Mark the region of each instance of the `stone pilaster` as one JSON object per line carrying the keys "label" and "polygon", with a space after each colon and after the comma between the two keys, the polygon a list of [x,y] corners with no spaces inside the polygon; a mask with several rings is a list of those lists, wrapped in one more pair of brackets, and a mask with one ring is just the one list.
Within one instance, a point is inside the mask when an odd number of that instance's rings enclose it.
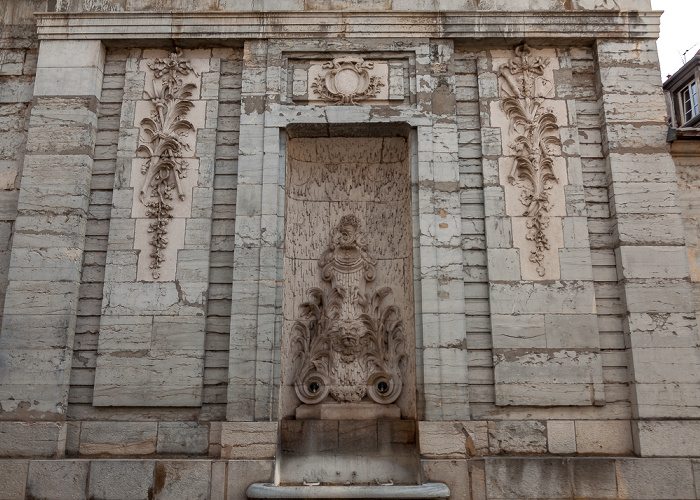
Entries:
{"label": "stone pilaster", "polygon": [[[12,252],[0,346],[0,420],[58,421],[65,420],[77,304],[87,217],[88,200],[96,133],[97,112],[103,79],[104,49],[100,41],[43,41],[40,47],[34,95],[35,99],[31,115]],[[50,444],[42,447],[41,455],[61,454],[66,432],[55,425],[40,439]]]}
{"label": "stone pilaster", "polygon": [[[598,95],[603,123],[603,143],[609,177],[610,210],[615,222],[616,250],[618,277],[623,286],[626,315],[624,323],[628,353],[631,396],[633,416],[641,420],[700,418],[700,361],[699,340],[683,232],[676,175],[673,162],[666,149],[667,126],[654,40],[616,41],[597,42]],[[637,451],[644,455],[653,453],[652,447],[643,445],[654,441],[649,438],[650,428],[647,424],[637,438]],[[683,432],[680,425],[675,431]]]}
{"label": "stone pilaster", "polygon": [[417,97],[418,108],[430,113],[431,125],[417,127],[417,213],[419,237],[418,257],[413,267],[420,275],[420,284],[417,288],[417,330],[423,332],[416,340],[418,351],[422,351],[422,364],[417,364],[418,380],[424,395],[424,418],[430,420],[444,420],[466,418],[469,414],[466,335],[464,307],[463,261],[461,245],[461,208],[459,190],[458,138],[455,108],[454,48],[452,42],[441,40],[418,46],[416,50]]}

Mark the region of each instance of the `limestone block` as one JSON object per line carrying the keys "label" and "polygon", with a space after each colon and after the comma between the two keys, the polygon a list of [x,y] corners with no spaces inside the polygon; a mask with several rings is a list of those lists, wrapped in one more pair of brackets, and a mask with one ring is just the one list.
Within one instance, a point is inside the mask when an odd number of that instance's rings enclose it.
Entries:
{"label": "limestone block", "polygon": [[597,316],[590,314],[546,314],[544,321],[544,328],[546,336],[546,347],[550,349],[575,349],[579,350],[587,348],[593,349],[597,349],[600,345]]}
{"label": "limestone block", "polygon": [[575,422],[576,426],[576,441],[578,454],[583,455],[629,455],[633,453],[633,446],[631,426],[629,421],[625,420],[616,421],[612,420],[605,421],[585,420],[579,420]]}
{"label": "limestone block", "polygon": [[674,382],[673,383],[639,384],[633,386],[637,398],[636,411],[639,418],[652,419],[685,418],[697,418],[697,409],[700,405],[700,395],[697,390],[697,383],[689,384]]}
{"label": "limestone block", "polygon": [[450,491],[450,498],[466,499],[470,498],[470,490],[467,460],[422,460],[422,467],[425,482],[440,482],[446,484]]}
{"label": "limestone block", "polygon": [[572,459],[574,493],[575,497],[607,499],[617,499],[616,465],[614,460],[594,459]]}
{"label": "limestone block", "polygon": [[90,67],[103,68],[105,60],[105,52],[104,48],[100,42],[95,40],[86,41],[78,40],[45,40],[41,42],[37,64],[37,68],[73,68]]}
{"label": "limestone block", "polygon": [[634,354],[631,360],[635,383],[639,384],[648,383],[663,383],[672,382],[688,384],[700,382],[700,354],[696,348],[646,348],[640,347],[635,349]]}
{"label": "limestone block", "polygon": [[3,500],[24,500],[26,487],[27,475],[29,464],[29,460],[0,460],[0,484],[2,484],[2,489],[0,492],[0,498]]}
{"label": "limestone block", "polygon": [[198,455],[207,455],[209,444],[209,426],[195,422],[160,422],[158,425],[158,435],[156,451],[160,454],[170,453],[175,454]]}
{"label": "limestone block", "polygon": [[491,323],[493,343],[494,348],[504,349],[543,348],[547,348],[547,339],[545,331],[545,315],[541,314],[523,314],[517,315],[491,314]]}
{"label": "limestone block", "polygon": [[[636,182],[634,183],[617,183],[613,185],[611,197],[611,208],[614,208],[614,215],[623,214],[680,214],[680,208],[676,183],[664,183]],[[646,142],[639,140],[645,143],[640,146],[628,146],[631,147],[645,147]]]}
{"label": "limestone block", "polygon": [[519,281],[521,277],[520,272],[520,261],[519,252],[525,251],[525,249],[515,249],[511,248],[503,249],[494,248],[489,250],[488,255],[488,267],[489,279],[492,281]]}
{"label": "limestone block", "polygon": [[479,461],[471,460],[469,465],[470,469],[470,481],[472,500],[487,500],[485,465],[485,461]]}
{"label": "limestone block", "polygon": [[698,455],[698,443],[700,443],[700,422],[696,421],[640,421],[634,423],[633,432],[635,436],[635,445],[637,453],[643,457],[693,457]]}
{"label": "limestone block", "polygon": [[630,459],[617,459],[617,467],[618,495],[622,498],[632,498],[641,500],[664,499],[692,499],[695,494],[692,466],[690,460],[676,459]]}
{"label": "limestone block", "polygon": [[486,481],[487,489],[490,498],[545,498],[549,499],[562,498],[571,498],[570,460],[566,459],[505,459],[493,458],[486,460]]}
{"label": "limestone block", "polygon": [[[0,423],[0,457],[38,457],[57,458],[63,455],[65,448],[66,423],[52,422],[31,423],[27,422],[13,422],[5,421]],[[8,406],[2,401],[3,409]]]}
{"label": "limestone block", "polygon": [[562,421],[556,420],[551,420],[547,422],[547,441],[549,452],[553,454],[571,455],[576,453],[576,439],[574,422],[569,420]]}
{"label": "limestone block", "polygon": [[595,304],[592,283],[579,281],[566,282],[558,281],[553,283],[519,283],[515,284],[497,283],[491,284],[491,300],[492,314],[529,314],[535,311],[540,311],[552,314],[583,314],[595,312]]}
{"label": "limestone block", "polygon": [[30,462],[27,480],[27,495],[31,498],[40,498],[48,500],[81,500],[85,498],[88,475],[89,461],[79,460],[38,460]]}
{"label": "limestone block", "polygon": [[489,431],[489,447],[490,455],[513,454],[542,454],[547,452],[546,426],[542,422],[536,421],[489,421],[488,425]]}
{"label": "limestone block", "polygon": [[225,500],[227,483],[227,462],[223,461],[213,461],[212,465],[210,487],[210,500]]}
{"label": "limestone block", "polygon": [[688,276],[688,271],[686,255],[686,249],[681,246],[670,247],[664,246],[623,246],[615,249],[618,266],[618,278],[684,278]]}
{"label": "limestone block", "polygon": [[37,68],[37,73],[34,88],[34,96],[89,96],[99,98],[101,94],[103,75],[102,71],[98,68],[94,67],[84,67],[80,68]]}
{"label": "limestone block", "polygon": [[221,454],[222,458],[234,459],[238,460],[243,459],[270,459],[275,457],[277,442],[277,422],[222,422],[222,435],[221,440],[222,450]]}
{"label": "limestone block", "polygon": [[434,459],[470,458],[487,454],[488,448],[487,426],[485,422],[439,422],[419,421],[419,435],[421,456]]}
{"label": "limestone block", "polygon": [[149,455],[155,453],[157,438],[157,422],[111,422],[82,422],[80,438],[80,455],[110,456]]}
{"label": "limestone block", "polygon": [[157,461],[155,469],[155,481],[153,492],[153,499],[178,499],[206,500],[210,498],[211,460],[183,460],[181,461]]}
{"label": "limestone block", "polygon": [[689,282],[678,280],[650,280],[646,282],[639,280],[625,285],[625,296],[628,312],[633,313],[653,314],[660,313],[685,313],[694,312],[695,308],[692,297],[691,288]]}
{"label": "limestone block", "polygon": [[98,498],[106,500],[141,500],[152,495],[153,480],[155,465],[155,460],[93,460],[90,465],[90,471],[88,491],[89,498]]}
{"label": "limestone block", "polygon": [[275,464],[275,460],[232,460],[228,462],[227,500],[235,500],[245,498],[245,492],[250,485],[257,482],[272,482],[274,473]]}

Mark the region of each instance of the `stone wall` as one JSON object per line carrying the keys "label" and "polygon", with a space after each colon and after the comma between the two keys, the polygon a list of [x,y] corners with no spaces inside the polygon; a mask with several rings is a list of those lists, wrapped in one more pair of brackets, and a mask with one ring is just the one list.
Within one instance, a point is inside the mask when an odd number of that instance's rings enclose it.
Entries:
{"label": "stone wall", "polygon": [[[658,21],[647,0],[425,1],[290,0],[280,3],[220,1],[63,0],[1,5],[0,80],[0,480],[2,498],[243,498],[250,483],[280,480],[286,441],[319,440],[329,453],[350,441],[355,458],[407,437],[382,435],[380,424],[331,419],[329,436],[309,436],[302,423],[288,425],[302,403],[295,385],[297,353],[292,334],[315,286],[325,301],[333,282],[319,267],[346,215],[357,215],[364,237],[355,247],[378,272],[363,282],[371,292],[390,286],[387,302],[397,305],[403,324],[405,364],[397,371],[406,392],[393,402],[404,419],[417,421],[407,455],[421,461],[423,480],[446,482],[454,499],[575,498],[699,498],[700,364],[698,329],[696,162],[676,154],[675,168],[666,149],[663,104],[654,40]],[[151,154],[149,136],[165,106],[185,101],[172,118],[164,154]],[[160,215],[152,216],[154,193],[161,195]],[[361,296],[352,307],[371,317]],[[342,93],[355,79],[365,87]]]}

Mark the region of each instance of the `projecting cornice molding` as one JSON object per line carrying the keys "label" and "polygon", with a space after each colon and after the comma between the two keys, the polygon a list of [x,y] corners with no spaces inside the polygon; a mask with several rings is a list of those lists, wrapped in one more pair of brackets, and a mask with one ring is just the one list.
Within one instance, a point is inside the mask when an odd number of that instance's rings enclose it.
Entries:
{"label": "projecting cornice molding", "polygon": [[477,39],[550,38],[560,39],[643,38],[658,38],[660,12],[616,12],[604,11],[550,12],[402,12],[396,11],[374,12],[310,11],[306,12],[124,12],[96,13],[37,13],[38,34],[40,39],[113,40],[173,39],[178,40],[229,40],[303,38],[315,39],[334,38],[427,38]]}

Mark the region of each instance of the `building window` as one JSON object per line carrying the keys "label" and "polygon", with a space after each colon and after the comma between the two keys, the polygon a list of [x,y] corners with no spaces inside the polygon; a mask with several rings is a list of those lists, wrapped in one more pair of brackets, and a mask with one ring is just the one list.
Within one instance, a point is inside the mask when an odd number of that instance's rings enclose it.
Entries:
{"label": "building window", "polygon": [[696,82],[692,82],[681,90],[679,94],[680,100],[682,124],[687,123],[699,114],[699,109],[697,85]]}

